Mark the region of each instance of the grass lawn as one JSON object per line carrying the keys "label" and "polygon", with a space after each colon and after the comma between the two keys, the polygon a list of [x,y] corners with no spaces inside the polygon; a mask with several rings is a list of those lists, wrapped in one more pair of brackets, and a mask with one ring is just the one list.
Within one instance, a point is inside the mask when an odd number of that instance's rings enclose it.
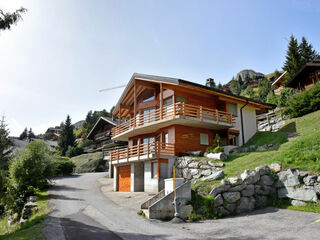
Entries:
{"label": "grass lawn", "polygon": [[75,172],[81,173],[86,172],[95,172],[101,162],[102,158],[102,152],[95,152],[93,153],[81,154],[81,155],[71,158],[70,160],[76,165]]}
{"label": "grass lawn", "polygon": [[7,225],[8,217],[6,217],[0,220],[0,239],[13,240],[39,240],[43,239],[43,232],[42,230],[44,226],[42,222],[47,215],[50,211],[48,204],[49,199],[48,195],[46,191],[40,191],[36,194],[39,198],[35,203],[38,205],[39,211],[24,223],[20,226],[14,226],[9,229]]}
{"label": "grass lawn", "polygon": [[[257,152],[234,154],[230,154],[225,162],[224,172],[227,177],[233,176],[239,174],[247,169],[254,170],[257,166],[269,164],[273,162],[280,162],[284,168],[296,168],[314,173],[320,173],[320,111],[318,111],[298,118],[287,120],[285,125],[277,132],[261,132],[256,134],[246,145],[263,145],[272,143],[275,144],[280,144],[278,148],[262,152]],[[204,182],[200,181],[192,186],[194,190],[196,189],[200,194],[205,195],[216,185],[220,184],[220,180]],[[294,140],[289,142],[285,139],[288,133],[296,133],[301,134]]]}

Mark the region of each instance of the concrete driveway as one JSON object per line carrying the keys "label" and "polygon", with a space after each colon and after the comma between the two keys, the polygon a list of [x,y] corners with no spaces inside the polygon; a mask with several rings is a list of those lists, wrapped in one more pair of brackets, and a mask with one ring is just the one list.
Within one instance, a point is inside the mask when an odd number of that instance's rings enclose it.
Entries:
{"label": "concrete driveway", "polygon": [[221,239],[281,239],[285,240],[298,239],[318,239],[320,235],[320,215],[318,214],[301,212],[271,208],[256,211],[248,215],[244,215],[216,220],[210,220],[199,223],[188,223],[176,225],[155,220],[147,220],[136,214],[138,210],[131,206],[130,197],[127,201],[127,208],[124,200],[120,205],[115,204],[115,199],[111,200],[108,195],[102,193],[101,188],[108,188],[108,182],[97,180],[105,175],[104,173],[89,173],[68,177],[56,178],[55,185],[49,192],[51,200],[50,205],[53,210],[49,217],[46,219],[47,225],[45,228],[45,239],[81,239],[85,240],[112,239]]}

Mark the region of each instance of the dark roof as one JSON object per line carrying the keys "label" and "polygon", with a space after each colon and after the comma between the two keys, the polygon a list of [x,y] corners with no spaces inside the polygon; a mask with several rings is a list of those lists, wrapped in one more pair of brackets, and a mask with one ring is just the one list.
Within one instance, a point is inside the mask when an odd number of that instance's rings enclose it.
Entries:
{"label": "dark roof", "polygon": [[138,73],[134,73],[128,83],[126,87],[118,101],[116,105],[116,107],[119,105],[127,90],[131,84],[132,81],[136,78],[140,79],[153,80],[159,82],[160,82],[179,85],[179,83],[184,83],[199,87],[204,89],[223,94],[241,99],[252,102],[265,105],[271,107],[277,107],[273,104],[266,103],[249,98],[233,94],[234,93],[226,92],[224,91],[219,89],[207,87],[207,86],[181,79],[177,78],[166,77],[153,75],[144,74]]}
{"label": "dark roof", "polygon": [[101,121],[103,121],[108,123],[114,126],[117,126],[117,122],[112,119],[108,117],[100,117],[92,128],[87,137],[89,140],[91,135],[91,134],[95,132],[95,129]]}
{"label": "dark roof", "polygon": [[317,57],[310,62],[309,62],[299,69],[299,71],[289,80],[285,86],[287,87],[291,87],[295,84],[294,83],[298,81],[299,76],[303,73],[308,69],[313,68],[320,69],[320,56],[317,56]]}

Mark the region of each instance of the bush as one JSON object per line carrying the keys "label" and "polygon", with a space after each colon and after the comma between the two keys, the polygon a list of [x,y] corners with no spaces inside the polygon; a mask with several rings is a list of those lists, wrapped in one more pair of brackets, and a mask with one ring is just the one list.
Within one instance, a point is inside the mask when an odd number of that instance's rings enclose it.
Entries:
{"label": "bush", "polygon": [[54,162],[54,175],[58,176],[59,175],[69,175],[73,173],[75,166],[75,165],[72,161],[68,160],[60,159],[56,159]]}
{"label": "bush", "polygon": [[66,152],[66,156],[70,158],[76,156],[80,155],[84,152],[82,147],[77,147],[77,146],[75,147],[69,146],[67,151]]}
{"label": "bush", "polygon": [[220,146],[220,137],[217,133],[214,140],[214,142],[213,146],[207,148],[206,151],[206,152],[211,153],[216,153],[223,152],[223,148],[221,147]]}
{"label": "bush", "polygon": [[293,97],[287,102],[287,106],[284,112],[286,114],[290,116],[291,117],[299,117],[304,115],[315,111],[320,110],[320,84],[315,84],[311,89],[304,91],[297,95]]}

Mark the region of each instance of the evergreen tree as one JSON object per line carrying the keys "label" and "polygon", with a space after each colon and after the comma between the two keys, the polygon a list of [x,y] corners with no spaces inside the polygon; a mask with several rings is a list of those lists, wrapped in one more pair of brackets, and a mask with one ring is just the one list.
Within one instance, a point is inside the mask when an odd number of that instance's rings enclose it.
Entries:
{"label": "evergreen tree", "polygon": [[217,86],[218,89],[222,89],[223,86],[222,85],[220,81],[219,84]]}
{"label": "evergreen tree", "polygon": [[232,93],[236,95],[240,95],[241,89],[239,82],[237,81],[233,78],[230,83],[230,89]]}
{"label": "evergreen tree", "polygon": [[76,145],[75,141],[75,137],[73,131],[73,126],[71,123],[71,119],[69,115],[68,115],[65,122],[64,124],[63,122],[61,134],[58,143],[59,148],[62,155],[65,156],[66,152],[67,151],[69,146],[73,147]]}
{"label": "evergreen tree", "polygon": [[35,134],[33,132],[31,127],[28,132],[28,138],[29,142],[33,139],[31,138],[36,138]]}
{"label": "evergreen tree", "polygon": [[9,131],[5,122],[5,118],[3,115],[0,121],[0,169],[7,170],[8,170],[8,166],[11,156],[11,150],[12,144],[9,138]]}
{"label": "evergreen tree", "polygon": [[302,40],[299,46],[299,53],[301,58],[300,61],[300,67],[304,66],[307,63],[311,61],[317,56],[317,52],[314,50],[312,45],[308,43],[305,37],[302,37]]}
{"label": "evergreen tree", "polygon": [[22,140],[26,139],[28,137],[28,133],[27,126],[21,134],[20,133],[19,139]]}
{"label": "evergreen tree", "polygon": [[0,31],[3,30],[10,29],[12,25],[17,23],[22,18],[21,14],[26,12],[27,11],[26,9],[21,7],[21,8],[12,13],[4,12],[0,8]]}
{"label": "evergreen tree", "polygon": [[269,93],[271,89],[271,82],[267,79],[266,78],[264,79],[263,80],[259,82],[258,86],[258,90],[259,100],[265,102],[267,100],[267,96]]}
{"label": "evergreen tree", "polygon": [[255,99],[255,93],[252,87],[249,85],[246,89],[246,94],[247,94],[249,98]]}
{"label": "evergreen tree", "polygon": [[291,79],[294,75],[300,68],[301,64],[301,56],[299,50],[298,42],[296,38],[292,35],[291,35],[287,51],[286,60],[284,64],[283,70],[287,71],[286,78],[286,80]]}

